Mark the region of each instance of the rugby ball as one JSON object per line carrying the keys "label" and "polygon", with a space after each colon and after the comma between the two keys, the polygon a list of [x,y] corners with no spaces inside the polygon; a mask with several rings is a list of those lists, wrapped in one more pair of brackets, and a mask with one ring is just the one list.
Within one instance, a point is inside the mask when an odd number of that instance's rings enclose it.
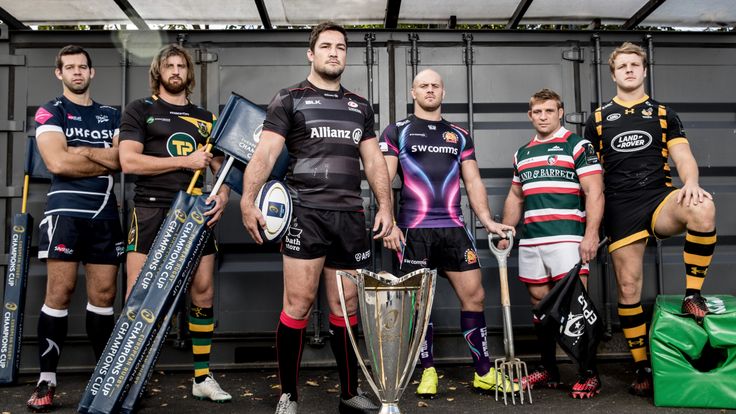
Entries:
{"label": "rugby ball", "polygon": [[289,228],[292,214],[292,202],[286,186],[281,182],[277,180],[273,180],[265,183],[259,191],[255,202],[256,206],[261,212],[266,222],[265,228],[259,228],[259,234],[264,242],[277,242],[285,235]]}

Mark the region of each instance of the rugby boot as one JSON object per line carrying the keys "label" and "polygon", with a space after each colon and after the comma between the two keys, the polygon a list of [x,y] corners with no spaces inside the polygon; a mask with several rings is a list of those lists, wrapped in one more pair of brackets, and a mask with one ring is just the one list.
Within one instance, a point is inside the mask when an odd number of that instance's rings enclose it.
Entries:
{"label": "rugby boot", "polygon": [[683,300],[681,311],[683,313],[691,315],[696,321],[701,322],[709,311],[705,299],[699,294],[694,294],[692,295],[686,296]]}
{"label": "rugby boot", "polygon": [[650,397],[653,393],[653,386],[652,371],[650,367],[641,367],[636,370],[636,377],[634,381],[629,387],[629,392],[634,395],[645,397]]}
{"label": "rugby boot", "polygon": [[27,402],[27,407],[34,412],[49,412],[54,406],[53,400],[55,393],[55,385],[51,385],[46,381],[41,381],[36,387],[33,393]]}
{"label": "rugby boot", "polygon": [[599,394],[602,386],[600,379],[597,373],[589,371],[584,374],[580,374],[575,384],[573,385],[569,395],[574,399],[587,399],[592,398]]}
{"label": "rugby boot", "polygon": [[509,392],[513,389],[514,392],[519,391],[519,383],[512,383],[508,377],[503,375],[492,367],[487,374],[481,376],[474,372],[473,389],[480,393],[486,393],[495,392],[497,388],[502,392]]}
{"label": "rugby boot", "polygon": [[358,394],[348,399],[343,399],[341,396],[338,408],[339,414],[378,414],[380,407],[371,401],[365,393],[358,389]]}
{"label": "rugby boot", "polygon": [[421,380],[417,388],[416,393],[418,397],[432,399],[436,396],[437,392],[438,382],[438,376],[436,371],[434,367],[426,368],[423,371]]}
{"label": "rugby boot", "polygon": [[[521,378],[521,382],[523,389],[533,389],[536,387],[540,387],[554,389],[558,388],[561,385],[559,372],[557,369],[551,370],[546,369],[543,365],[539,365],[528,375]],[[516,378],[514,381],[518,382]]]}
{"label": "rugby boot", "polygon": [[287,393],[282,394],[275,410],[275,414],[297,414],[298,402],[290,400],[291,394]]}
{"label": "rugby boot", "polygon": [[228,402],[232,400],[232,396],[228,393],[224,391],[210,373],[203,382],[199,383],[193,382],[192,389],[192,394],[195,399],[202,400],[208,400],[219,403]]}

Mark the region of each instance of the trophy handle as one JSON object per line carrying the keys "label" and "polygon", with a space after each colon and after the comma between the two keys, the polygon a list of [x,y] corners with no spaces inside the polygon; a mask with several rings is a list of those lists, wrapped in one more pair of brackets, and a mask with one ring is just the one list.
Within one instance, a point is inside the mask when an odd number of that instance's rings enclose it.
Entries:
{"label": "trophy handle", "polygon": [[[376,396],[381,399],[381,393],[377,385],[374,381],[367,367],[364,362],[358,346],[358,344],[351,327],[346,306],[346,301],[343,284],[343,277],[346,277],[358,286],[360,285],[358,279],[350,273],[348,272],[338,270],[336,273],[336,279],[342,313],[346,326],[346,330],[360,366],[364,373],[365,378],[369,384]],[[364,306],[364,299],[359,296],[360,306]]]}

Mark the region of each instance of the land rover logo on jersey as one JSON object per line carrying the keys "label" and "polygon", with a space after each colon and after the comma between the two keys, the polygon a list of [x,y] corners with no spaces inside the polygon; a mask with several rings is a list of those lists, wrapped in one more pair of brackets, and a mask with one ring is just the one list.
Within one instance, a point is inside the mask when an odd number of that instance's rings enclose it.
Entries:
{"label": "land rover logo on jersey", "polygon": [[154,121],[154,117],[150,116],[146,119],[146,123],[148,124],[152,124]]}
{"label": "land rover logo on jersey", "polygon": [[12,302],[8,302],[5,304],[5,308],[10,311],[12,312],[17,310],[18,308],[17,304]]}
{"label": "land rover logo on jersey", "polygon": [[142,309],[140,313],[141,318],[150,324],[154,322],[155,316],[151,310],[147,309]]}
{"label": "land rover logo on jersey", "polygon": [[618,120],[621,116],[621,114],[619,113],[611,113],[613,114],[609,114],[606,118],[607,121],[613,121]]}
{"label": "land rover logo on jersey", "polygon": [[254,131],[252,136],[254,143],[258,144],[260,140],[260,136],[262,132],[263,128],[263,124],[260,124]]}
{"label": "land rover logo on jersey", "polygon": [[167,143],[167,150],[170,156],[186,156],[193,152],[196,148],[197,143],[195,139],[190,135],[182,132],[178,132],[173,134],[168,138]]}
{"label": "land rover logo on jersey", "polygon": [[554,165],[557,163],[558,159],[559,158],[555,155],[556,156],[549,156],[547,160],[548,164],[550,165]]}
{"label": "land rover logo on jersey", "polygon": [[615,151],[622,152],[633,152],[641,150],[648,147],[653,141],[652,137],[648,132],[640,130],[636,130],[632,131],[628,131],[615,136],[611,141],[611,146]]}
{"label": "land rover logo on jersey", "polygon": [[355,144],[357,144],[359,143],[363,133],[362,129],[358,128],[356,128],[352,133],[352,138]]}
{"label": "land rover logo on jersey", "polygon": [[458,139],[457,134],[451,131],[447,131],[443,133],[443,138],[445,142],[453,144],[458,142]]}

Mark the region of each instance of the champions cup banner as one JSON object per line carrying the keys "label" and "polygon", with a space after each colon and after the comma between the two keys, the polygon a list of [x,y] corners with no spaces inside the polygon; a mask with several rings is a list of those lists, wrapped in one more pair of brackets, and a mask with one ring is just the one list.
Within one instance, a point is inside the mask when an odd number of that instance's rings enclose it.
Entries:
{"label": "champions cup banner", "polygon": [[[180,191],[168,212],[156,237],[146,261],[126,303],[125,310],[129,313],[136,314],[140,308],[151,287],[157,285],[154,279],[164,267],[166,259],[169,255],[174,240],[182,227],[194,204],[195,198]],[[92,401],[101,388],[105,377],[113,365],[115,356],[121,345],[120,341],[125,337],[130,327],[129,320],[126,315],[120,315],[112,334],[87,386],[78,408],[79,412],[86,413]]]}
{"label": "champions cup banner", "polygon": [[10,242],[9,258],[5,277],[4,296],[1,310],[2,314],[0,330],[0,384],[10,384],[16,382],[20,364],[20,357],[27,279],[30,254],[30,237],[32,233],[33,219],[28,213],[19,213],[14,216]]}
{"label": "champions cup banner", "polygon": [[[237,160],[224,182],[233,190],[242,195],[243,179],[243,174],[245,167],[252,157],[256,147],[260,140],[260,136],[266,115],[265,111],[254,103],[236,93],[232,93],[222,110],[213,130],[212,135],[215,147]],[[270,179],[284,180],[289,164],[288,150],[284,147],[272,170]]]}
{"label": "champions cup banner", "polygon": [[160,271],[152,280],[148,293],[137,311],[126,308],[121,318],[126,326],[124,336],[114,331],[110,340],[117,351],[107,367],[107,372],[88,410],[89,413],[105,414],[119,411],[128,393],[132,383],[139,374],[145,378],[148,373],[140,371],[147,353],[156,351],[151,348],[167,314],[178,298],[181,290],[185,290],[190,280],[191,275],[198,264],[203,249],[211,233],[206,224],[206,218],[203,214],[212,207],[205,204],[206,196],[197,196],[195,205],[187,216]]}

